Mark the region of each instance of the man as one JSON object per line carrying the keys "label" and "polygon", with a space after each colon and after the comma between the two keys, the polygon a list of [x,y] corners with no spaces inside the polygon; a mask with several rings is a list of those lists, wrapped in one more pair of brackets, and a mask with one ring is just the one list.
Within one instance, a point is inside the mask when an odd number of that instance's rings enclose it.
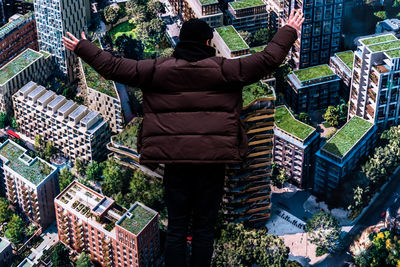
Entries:
{"label": "man", "polygon": [[138,135],[137,146],[141,164],[165,163],[164,183],[168,213],[168,225],[165,256],[166,266],[178,267],[185,266],[188,227],[192,219],[192,249],[191,266],[209,267],[213,250],[213,233],[217,212],[222,198],[226,163],[241,163],[246,156],[247,148],[247,139],[244,129],[244,123],[240,118],[242,106],[242,88],[259,80],[267,74],[275,70],[283,61],[297,38],[297,34],[304,20],[301,10],[292,10],[287,24],[280,28],[264,50],[244,58],[230,59],[215,56],[215,50],[210,44],[214,32],[203,20],[191,19],[183,24],[180,34],[180,40],[176,47],[172,57],[138,61],[124,58],[117,58],[95,46],[82,35],[83,40],[79,40],[69,33],[69,38],[63,37],[66,48],[73,51],[105,78],[142,89],[143,95],[143,122]]}

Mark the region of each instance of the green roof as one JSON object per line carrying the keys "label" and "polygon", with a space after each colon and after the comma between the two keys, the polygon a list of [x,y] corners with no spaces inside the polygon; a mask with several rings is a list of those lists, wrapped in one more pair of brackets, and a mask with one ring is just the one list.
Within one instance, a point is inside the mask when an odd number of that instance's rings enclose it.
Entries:
{"label": "green roof", "polygon": [[[11,169],[20,175],[34,184],[37,185],[51,173],[56,168],[51,165],[40,160],[39,158],[33,159],[25,153],[26,150],[20,146],[10,141],[6,141],[0,148],[0,155],[8,159],[9,162],[6,165]],[[30,166],[29,166],[18,157],[22,156],[25,161],[29,162]]]}
{"label": "green roof", "polygon": [[389,41],[398,40],[392,35],[383,35],[381,36],[373,37],[362,40],[360,41],[365,45],[370,45],[384,42]]}
{"label": "green roof", "polygon": [[250,85],[243,87],[242,94],[243,102],[243,106],[247,106],[249,104],[253,101],[259,98],[269,97],[273,97],[274,95],[273,91],[272,90],[268,85],[264,84],[259,81]]}
{"label": "green roof", "polygon": [[252,54],[263,51],[266,46],[267,45],[263,45],[259,46],[250,48],[250,53]]}
{"label": "green roof", "polygon": [[301,82],[315,79],[323,77],[330,76],[335,74],[333,71],[327,64],[322,64],[324,65],[320,65],[303,69],[298,70],[293,72]]}
{"label": "green roof", "polygon": [[136,235],[138,235],[142,230],[156,215],[154,212],[141,206],[140,204],[136,203],[128,212],[124,214],[120,221],[117,224],[132,233]]}
{"label": "green roof", "polygon": [[386,50],[386,54],[391,58],[396,58],[400,57],[400,48],[398,49],[387,51]]}
{"label": "green roof", "polygon": [[51,55],[47,52],[42,50],[39,52],[46,58],[50,56]]}
{"label": "green roof", "polygon": [[103,77],[99,74],[90,66],[86,63],[87,62],[82,61],[82,65],[87,85],[89,87],[100,92],[116,98],[117,96],[116,91],[114,87],[114,83],[110,80],[108,80]]}
{"label": "green roof", "polygon": [[219,2],[216,0],[200,0],[200,2],[202,5],[215,4]]}
{"label": "green roof", "polygon": [[26,21],[30,20],[30,19],[33,14],[33,12],[30,12],[6,24],[0,28],[0,39],[7,35],[10,32],[15,29],[20,25],[22,25],[27,22]]}
{"label": "green roof", "polygon": [[228,3],[232,6],[232,8],[236,10],[237,9],[247,8],[255,6],[265,5],[263,1],[261,0],[242,0],[240,1],[236,1]]}
{"label": "green roof", "polygon": [[12,78],[24,69],[42,56],[43,55],[33,50],[28,48],[7,64],[0,69],[0,84],[3,84]]}
{"label": "green roof", "polygon": [[373,125],[373,124],[361,118],[354,116],[351,120],[346,123],[331,139],[329,139],[322,149],[340,157],[343,157],[360,139]]}
{"label": "green roof", "polygon": [[345,52],[336,53],[336,54],[347,67],[351,70],[353,69],[354,53],[353,51],[343,51]]}
{"label": "green roof", "polygon": [[316,129],[296,119],[295,118],[286,107],[287,106],[280,106],[276,108],[275,113],[275,125],[279,128],[303,140],[307,137]]}
{"label": "green roof", "polygon": [[234,51],[241,50],[249,48],[248,46],[240,36],[237,31],[236,31],[232,25],[228,25],[230,26],[227,26],[216,28],[216,30],[228,47],[231,51]]}
{"label": "green roof", "polygon": [[396,40],[398,41],[393,41],[385,43],[373,45],[368,46],[369,49],[373,52],[378,52],[382,51],[387,50],[398,48],[400,48],[400,40]]}
{"label": "green roof", "polygon": [[139,130],[139,126],[142,119],[141,117],[136,117],[133,122],[128,125],[122,132],[117,135],[113,137],[113,141],[119,144],[119,145],[131,148],[136,149],[136,145],[137,135]]}

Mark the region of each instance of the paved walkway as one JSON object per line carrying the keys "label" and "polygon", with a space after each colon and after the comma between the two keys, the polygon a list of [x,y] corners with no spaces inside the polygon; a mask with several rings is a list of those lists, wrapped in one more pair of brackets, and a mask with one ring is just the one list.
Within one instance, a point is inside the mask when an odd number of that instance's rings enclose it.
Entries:
{"label": "paved walkway", "polygon": [[42,243],[36,248],[32,248],[32,252],[29,256],[29,259],[33,261],[34,263],[38,263],[38,261],[43,254],[43,251],[55,245],[59,240],[57,232],[57,229],[56,222],[55,222],[49,226],[41,235],[43,239]]}

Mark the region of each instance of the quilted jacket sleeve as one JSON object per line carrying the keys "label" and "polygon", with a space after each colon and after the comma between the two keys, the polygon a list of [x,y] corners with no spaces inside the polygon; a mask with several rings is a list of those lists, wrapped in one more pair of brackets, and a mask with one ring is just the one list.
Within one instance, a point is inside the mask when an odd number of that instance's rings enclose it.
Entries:
{"label": "quilted jacket sleeve", "polygon": [[152,76],[155,63],[155,60],[135,60],[115,57],[110,53],[102,50],[88,40],[80,40],[73,52],[80,57],[96,71],[106,79],[111,80],[134,87],[146,87],[151,81]]}
{"label": "quilted jacket sleeve", "polygon": [[258,81],[268,73],[273,72],[285,59],[290,49],[298,38],[297,30],[290,26],[286,25],[279,29],[272,39],[265,48],[264,50],[249,56],[233,59],[229,59],[223,58],[222,63],[221,70],[227,82],[238,83],[245,85],[251,84]]}

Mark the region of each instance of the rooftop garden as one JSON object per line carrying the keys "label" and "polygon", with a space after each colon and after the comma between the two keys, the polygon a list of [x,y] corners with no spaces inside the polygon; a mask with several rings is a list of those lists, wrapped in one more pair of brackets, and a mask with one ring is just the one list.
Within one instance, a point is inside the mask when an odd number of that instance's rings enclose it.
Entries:
{"label": "rooftop garden", "polygon": [[114,137],[113,138],[114,141],[120,145],[135,149],[136,149],[136,142],[140,124],[142,122],[142,118],[138,117],[132,122],[134,123],[129,124],[123,131]]}
{"label": "rooftop garden", "polygon": [[326,64],[322,64],[324,65],[320,65],[303,69],[299,70],[293,72],[301,82],[315,79],[323,77],[330,76],[335,74],[331,68]]}
{"label": "rooftop garden", "polygon": [[352,70],[353,69],[354,53],[353,51],[343,51],[345,52],[336,53],[336,54],[344,64]]}
{"label": "rooftop garden", "polygon": [[22,148],[10,142],[8,142],[0,148],[0,155],[1,155],[9,160],[7,166],[20,175],[34,184],[37,185],[53,171],[53,167],[46,163],[45,163],[38,159],[30,166],[27,165],[18,158],[25,152]]}
{"label": "rooftop garden", "polygon": [[200,3],[203,5],[215,4],[219,2],[216,0],[200,0]]}
{"label": "rooftop garden", "polygon": [[266,46],[267,45],[263,45],[259,46],[250,48],[250,53],[252,54],[263,51]]}
{"label": "rooftop garden", "polygon": [[384,42],[389,41],[398,40],[392,35],[382,35],[384,36],[380,36],[368,38],[361,41],[364,45],[370,45]]}
{"label": "rooftop garden", "polygon": [[322,149],[340,157],[343,157],[358,141],[373,125],[373,124],[367,121],[356,116],[354,116],[351,120],[346,123],[331,139],[329,139]]}
{"label": "rooftop garden", "polygon": [[253,101],[259,98],[272,97],[274,96],[272,89],[267,85],[262,83],[260,81],[253,84],[243,87],[242,94],[243,102],[243,106],[247,106],[249,104]]}
{"label": "rooftop garden", "polygon": [[46,58],[50,56],[51,55],[47,52],[42,50],[39,52]]}
{"label": "rooftop garden", "polygon": [[228,47],[231,51],[234,51],[241,50],[249,48],[248,46],[240,36],[233,26],[230,25],[228,26],[216,28],[216,30]]}
{"label": "rooftop garden", "polygon": [[18,56],[11,61],[0,69],[0,84],[3,84],[13,77],[18,73],[24,69],[33,62],[38,59],[43,55],[39,53],[30,49],[27,49]]}
{"label": "rooftop garden", "polygon": [[276,108],[275,113],[275,125],[281,129],[303,140],[307,137],[313,132],[316,130],[312,127],[295,119],[293,116],[286,107],[287,106],[280,106]]}
{"label": "rooftop garden", "polygon": [[24,23],[26,19],[30,17],[33,13],[34,12],[29,12],[23,16],[6,24],[0,28],[0,38],[4,37],[7,34],[12,30],[16,28],[19,25]]}
{"label": "rooftop garden", "polygon": [[256,6],[265,5],[263,1],[261,0],[242,0],[238,1],[230,2],[230,6],[231,5],[233,9],[237,10],[238,9],[247,8]]}
{"label": "rooftop garden", "polygon": [[82,65],[86,80],[87,86],[102,93],[106,94],[112,97],[117,97],[116,91],[114,87],[114,83],[110,80],[107,80],[99,74],[91,67],[86,63],[82,60]]}
{"label": "rooftop garden", "polygon": [[400,48],[398,49],[387,51],[386,50],[386,54],[391,58],[396,58],[400,57]]}
{"label": "rooftop garden", "polygon": [[373,52],[378,52],[382,51],[387,50],[398,48],[400,48],[400,40],[396,40],[398,41],[393,41],[385,43],[368,46],[369,49]]}
{"label": "rooftop garden", "polygon": [[[134,208],[124,215],[122,221],[118,224],[122,227],[127,230],[136,235],[143,229],[156,214],[142,207],[141,205],[137,204]],[[127,217],[128,213],[132,215],[131,218]]]}

